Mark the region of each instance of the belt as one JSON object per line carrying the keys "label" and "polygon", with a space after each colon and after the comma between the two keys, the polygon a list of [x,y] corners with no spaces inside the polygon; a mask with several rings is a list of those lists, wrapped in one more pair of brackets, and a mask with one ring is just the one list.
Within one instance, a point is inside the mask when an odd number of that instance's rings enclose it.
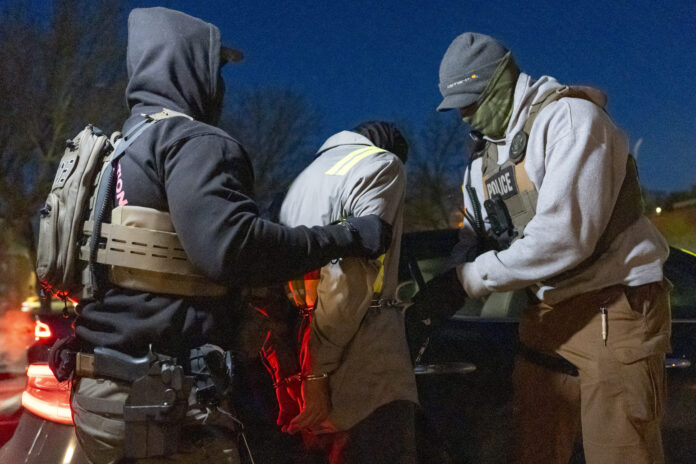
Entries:
{"label": "belt", "polygon": [[147,375],[153,363],[158,360],[163,361],[168,361],[173,364],[176,363],[174,358],[149,352],[147,355],[139,358],[133,357],[115,350],[103,347],[95,347],[92,353],[77,352],[75,358],[75,373],[77,377],[99,378],[106,377],[118,380],[126,381],[131,383]]}
{"label": "belt", "polygon": [[532,363],[550,370],[571,376],[576,377],[579,375],[578,368],[563,357],[544,353],[530,348],[519,342],[517,353],[531,363]]}
{"label": "belt", "polygon": [[[370,304],[368,307],[370,309],[377,310],[391,308],[396,308],[401,309],[401,307],[396,299],[392,299],[375,297],[371,299]],[[315,309],[315,306],[302,306],[296,305],[302,316],[311,315]]]}
{"label": "belt", "polygon": [[396,308],[400,309],[400,307],[397,300],[393,299],[383,298],[373,298],[369,306],[369,309],[376,310],[391,308]]}

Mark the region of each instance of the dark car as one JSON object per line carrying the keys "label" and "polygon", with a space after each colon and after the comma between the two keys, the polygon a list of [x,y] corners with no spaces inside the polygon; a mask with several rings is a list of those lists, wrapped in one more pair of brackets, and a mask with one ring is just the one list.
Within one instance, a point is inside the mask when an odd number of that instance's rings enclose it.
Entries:
{"label": "dark car", "polygon": [[75,454],[76,446],[70,408],[70,387],[68,382],[61,383],[56,380],[46,363],[50,346],[59,338],[70,332],[74,313],[73,306],[69,301],[64,302],[55,300],[41,302],[37,297],[32,297],[23,303],[21,311],[33,320],[33,344],[25,352],[26,366],[22,366],[21,373],[16,376],[19,383],[15,400],[17,407],[14,417],[14,421],[5,428],[6,440],[13,438],[0,449],[0,463],[17,463],[21,462],[34,463],[79,463],[87,461],[79,459],[79,452]]}
{"label": "dark car", "polygon": [[32,317],[29,312],[27,304],[18,307],[0,311],[0,447],[9,440],[18,424],[21,413],[21,397],[26,384],[27,347],[31,345],[34,340],[34,327]]}
{"label": "dark car", "polygon": [[[501,463],[506,461],[506,449],[510,440],[511,397],[512,393],[511,375],[517,344],[517,327],[520,313],[526,302],[524,292],[495,293],[485,300],[470,300],[435,334],[416,371],[421,402],[425,412],[427,430],[420,445],[437,449],[431,455],[443,450],[441,462],[470,463]],[[673,316],[673,350],[667,362],[669,387],[667,409],[664,424],[664,443],[669,463],[692,463],[696,449],[696,368],[691,363],[696,354],[696,255],[673,248],[665,267],[666,276],[676,285],[672,294]],[[46,462],[85,463],[69,419],[69,385],[57,383],[45,364],[36,362],[29,367],[27,388],[22,399],[25,409],[14,437],[0,451],[0,462],[42,463]],[[444,262],[457,239],[456,230],[408,233],[403,238],[401,256],[399,298],[406,304],[418,288],[442,270]],[[69,328],[70,320],[53,314],[47,324],[61,332]],[[255,401],[273,403],[272,389],[263,368],[259,366],[258,378],[267,385],[266,399]],[[255,404],[254,410],[270,410],[271,424],[275,413],[272,406]],[[45,354],[45,346],[53,336],[39,348],[32,349],[37,359]],[[573,462],[584,462],[580,448]]]}
{"label": "dark car", "polygon": [[[444,440],[455,462],[478,463],[506,463],[506,450],[510,443],[511,425],[512,372],[517,345],[517,330],[520,314],[526,303],[524,292],[494,293],[485,300],[469,300],[434,336],[422,359],[424,365],[457,362],[471,362],[477,369],[468,375],[440,375],[418,376],[420,399],[430,418],[430,423]],[[696,367],[692,363],[696,356],[696,254],[671,247],[669,258],[664,267],[666,276],[674,285],[672,296],[672,353],[668,354],[666,362],[668,383],[667,404],[663,427],[663,437],[667,463],[693,463],[696,455]],[[456,230],[408,234],[403,239],[400,274],[400,297],[406,300],[415,289],[413,282],[422,284],[441,271],[446,257],[457,240]],[[585,462],[579,447],[572,462]]]}

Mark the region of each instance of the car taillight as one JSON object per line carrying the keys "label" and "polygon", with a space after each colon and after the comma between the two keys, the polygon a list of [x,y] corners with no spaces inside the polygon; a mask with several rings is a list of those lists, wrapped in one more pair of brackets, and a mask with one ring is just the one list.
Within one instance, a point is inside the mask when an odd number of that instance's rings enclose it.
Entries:
{"label": "car taillight", "polygon": [[27,385],[25,390],[22,395],[22,406],[38,416],[52,421],[67,424],[73,424],[70,403],[70,381],[59,382],[55,377],[47,364],[31,364],[27,371]]}
{"label": "car taillight", "polygon": [[52,334],[51,330],[48,324],[42,322],[37,319],[35,322],[35,327],[34,331],[35,339],[37,340],[51,338]]}

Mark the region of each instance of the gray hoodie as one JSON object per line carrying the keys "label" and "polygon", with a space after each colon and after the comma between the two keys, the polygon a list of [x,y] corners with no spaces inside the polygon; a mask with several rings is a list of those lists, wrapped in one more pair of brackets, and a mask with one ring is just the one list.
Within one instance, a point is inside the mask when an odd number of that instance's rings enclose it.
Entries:
{"label": "gray hoodie", "polygon": [[[579,294],[617,284],[633,286],[662,280],[662,266],[668,255],[668,247],[662,236],[646,217],[642,217],[619,235],[593,265],[578,275],[553,285],[541,282],[573,268],[592,254],[599,238],[607,225],[623,181],[628,153],[628,143],[624,134],[617,128],[603,109],[606,103],[605,95],[590,88],[592,102],[575,98],[564,98],[552,103],[539,113],[529,136],[525,167],[527,173],[539,192],[536,215],[525,227],[524,236],[505,250],[485,252],[473,262],[458,267],[459,277],[468,293],[473,296],[482,296],[493,291],[507,291],[532,286],[539,298],[551,304]],[[522,72],[515,87],[513,112],[503,145],[499,145],[499,164],[508,161],[511,139],[525,124],[531,106],[546,90],[562,86],[553,78],[545,75],[536,81]],[[472,184],[477,190],[478,197],[483,198],[481,175],[481,159],[471,165]],[[465,207],[471,208],[470,199],[465,194]]]}

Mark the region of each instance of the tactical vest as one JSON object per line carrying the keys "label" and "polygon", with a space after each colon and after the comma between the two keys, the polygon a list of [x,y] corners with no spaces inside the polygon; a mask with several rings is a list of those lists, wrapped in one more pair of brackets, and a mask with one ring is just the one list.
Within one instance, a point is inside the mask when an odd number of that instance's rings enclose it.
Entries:
{"label": "tactical vest", "polygon": [[[95,276],[92,264],[104,265],[109,283],[124,288],[141,291],[186,296],[221,296],[227,293],[227,288],[203,276],[190,262],[178,238],[168,212],[143,207],[126,205],[110,210],[111,222],[103,222],[99,212],[108,210],[113,196],[114,170],[119,157],[125,153],[125,149],[117,145],[96,182],[97,186],[90,200],[91,208],[89,219],[84,222],[82,243],[79,250],[79,259],[91,264],[82,271],[83,297],[90,297],[95,294]],[[161,120],[173,117],[185,117],[192,120],[190,116],[164,108],[160,113],[149,115],[118,142],[127,146],[148,127]]]}
{"label": "tactical vest", "polygon": [[[180,243],[171,221],[169,213],[149,208],[128,205],[115,208],[112,212],[111,223],[102,223],[100,236],[104,245],[98,249],[95,262],[107,266],[109,282],[117,286],[134,290],[188,296],[223,296],[227,291],[226,287],[212,282],[193,267]],[[80,259],[87,261],[90,255],[89,245],[83,245],[80,250]],[[91,236],[94,225],[93,221],[86,221],[83,230],[85,237]],[[90,283],[89,276],[85,275],[83,279],[86,286]]]}
{"label": "tactical vest", "polygon": [[[549,104],[563,97],[579,98],[591,101],[588,95],[579,87],[563,87],[547,91],[530,109],[529,116],[522,130],[514,135],[510,148],[509,160],[499,165],[497,145],[489,140],[483,149],[482,162],[482,173],[484,197],[484,204],[490,223],[490,231],[497,242],[499,249],[506,249],[516,240],[524,236],[524,229],[536,213],[538,192],[525,170],[525,157],[528,139],[534,122],[539,113]],[[635,159],[629,153],[626,168],[626,174],[608,224],[599,239],[591,256],[573,269],[553,278],[554,283],[576,275],[593,263],[599,256],[605,252],[616,237],[643,214],[643,204]]]}

